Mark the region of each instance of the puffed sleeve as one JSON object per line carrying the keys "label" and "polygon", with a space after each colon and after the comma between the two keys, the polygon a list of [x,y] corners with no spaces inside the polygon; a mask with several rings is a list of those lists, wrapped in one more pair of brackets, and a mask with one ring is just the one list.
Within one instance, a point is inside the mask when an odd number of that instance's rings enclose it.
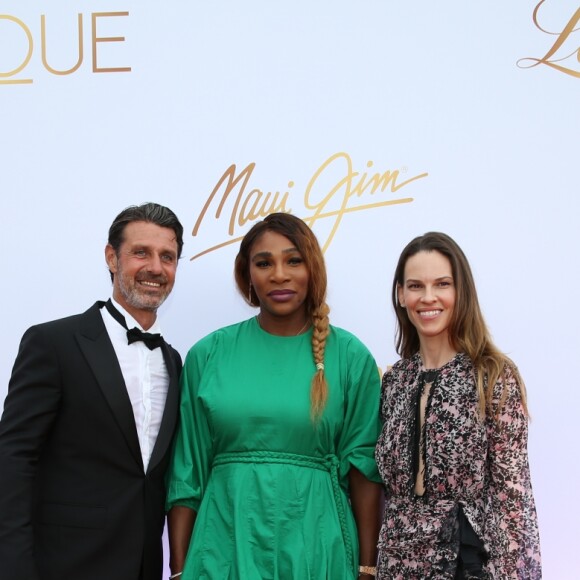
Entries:
{"label": "puffed sleeve", "polygon": [[193,346],[186,358],[180,381],[181,391],[180,414],[171,463],[168,473],[167,490],[168,488],[167,510],[174,506],[184,506],[198,511],[208,481],[213,455],[213,437],[203,399],[200,393],[200,387],[203,383],[205,370],[212,355],[216,335],[210,335]]}
{"label": "puffed sleeve", "polygon": [[488,417],[488,437],[489,443],[488,466],[490,477],[489,495],[487,504],[488,514],[486,525],[486,542],[490,547],[490,557],[489,568],[494,571],[496,576],[507,579],[536,580],[541,578],[541,566],[539,534],[536,510],[532,490],[527,452],[528,420],[522,405],[521,391],[516,377],[508,366],[503,377],[495,387],[493,416],[501,399],[500,394],[505,386],[504,403],[497,418]]}
{"label": "puffed sleeve", "polygon": [[375,447],[380,430],[379,410],[380,388],[380,376],[376,362],[366,347],[352,335],[348,341],[346,361],[347,360],[345,394],[345,415],[338,448],[338,455],[340,463],[340,474],[344,483],[351,467],[355,467],[359,471],[370,481],[381,482],[374,456]]}

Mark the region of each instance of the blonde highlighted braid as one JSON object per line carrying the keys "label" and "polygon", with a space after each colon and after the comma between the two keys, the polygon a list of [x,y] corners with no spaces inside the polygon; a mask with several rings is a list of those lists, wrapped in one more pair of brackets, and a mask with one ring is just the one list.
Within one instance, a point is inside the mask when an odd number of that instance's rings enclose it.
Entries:
{"label": "blonde highlighted braid", "polygon": [[312,314],[313,333],[312,334],[312,349],[316,370],[311,383],[311,417],[314,422],[318,421],[322,415],[328,398],[328,385],[324,370],[324,356],[326,341],[330,331],[329,314],[330,310],[327,304],[325,303],[316,308]]}

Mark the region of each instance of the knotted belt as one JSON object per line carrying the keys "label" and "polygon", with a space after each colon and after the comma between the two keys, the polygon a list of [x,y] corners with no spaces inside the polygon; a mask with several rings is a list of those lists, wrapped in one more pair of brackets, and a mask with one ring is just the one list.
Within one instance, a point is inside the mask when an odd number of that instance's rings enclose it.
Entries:
{"label": "knotted belt", "polygon": [[327,472],[330,476],[333,494],[339,520],[349,566],[353,568],[353,552],[351,540],[347,525],[347,519],[341,496],[341,489],[339,479],[339,461],[335,454],[329,454],[323,457],[318,457],[274,451],[251,451],[245,452],[220,453],[214,458],[213,466],[223,465],[231,463],[243,463],[254,464],[258,463],[269,464],[288,464]]}

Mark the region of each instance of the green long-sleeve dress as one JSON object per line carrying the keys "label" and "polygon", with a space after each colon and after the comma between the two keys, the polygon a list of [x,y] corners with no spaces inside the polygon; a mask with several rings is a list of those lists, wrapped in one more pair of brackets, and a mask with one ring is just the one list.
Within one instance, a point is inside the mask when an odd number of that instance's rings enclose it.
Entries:
{"label": "green long-sleeve dress", "polygon": [[352,465],[372,481],[380,481],[373,454],[380,427],[378,410],[380,386],[377,365],[368,350],[354,335],[332,326],[325,349],[325,371],[329,386],[329,397],[323,416],[316,426],[310,418],[310,386],[315,369],[311,348],[312,330],[292,338],[268,334],[254,318],[213,332],[193,346],[187,356],[182,376],[181,417],[169,478],[168,506],[188,506],[198,513],[181,580],[345,580],[357,578],[358,546],[356,527],[348,499],[348,473]]}

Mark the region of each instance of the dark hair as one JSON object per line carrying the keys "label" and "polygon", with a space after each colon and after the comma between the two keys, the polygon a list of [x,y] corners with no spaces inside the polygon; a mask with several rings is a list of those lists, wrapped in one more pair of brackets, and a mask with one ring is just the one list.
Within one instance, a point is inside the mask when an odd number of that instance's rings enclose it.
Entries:
{"label": "dark hair", "polygon": [[[398,300],[398,288],[404,286],[404,274],[407,261],[419,252],[438,252],[447,258],[451,264],[453,280],[456,292],[455,302],[449,328],[449,338],[451,346],[458,352],[464,352],[473,360],[479,397],[480,410],[484,416],[491,409],[494,386],[498,380],[506,375],[506,369],[514,375],[521,389],[523,408],[527,411],[524,384],[514,363],[494,345],[480,308],[475,284],[471,268],[464,253],[457,243],[448,235],[438,232],[429,232],[415,238],[403,249],[396,267],[392,288],[392,300],[397,319],[396,340],[397,353],[404,358],[409,358],[419,351],[420,343],[418,332],[409,319],[406,309],[401,306]],[[502,394],[502,404],[506,393],[505,384]]]}
{"label": "dark hair", "polygon": [[301,255],[309,274],[308,291],[305,303],[307,315],[313,324],[312,347],[314,362],[318,366],[312,381],[311,398],[311,412],[314,420],[320,417],[325,406],[328,394],[328,387],[323,368],[326,339],[329,333],[329,309],[326,303],[327,277],[323,254],[317,239],[311,229],[298,217],[285,213],[273,213],[254,225],[243,238],[235,262],[234,273],[238,290],[246,301],[253,306],[259,306],[257,295],[251,285],[250,270],[250,252],[255,242],[266,232],[275,232],[289,239]]}
{"label": "dark hair", "polygon": [[[117,255],[124,240],[124,235],[125,227],[130,223],[139,221],[151,223],[163,227],[172,229],[175,233],[178,249],[178,259],[181,255],[183,246],[183,227],[174,212],[166,207],[156,203],[150,202],[139,205],[134,205],[128,207],[118,214],[109,229],[108,240],[108,244],[113,247]],[[111,273],[111,280],[113,280],[113,274]]]}

